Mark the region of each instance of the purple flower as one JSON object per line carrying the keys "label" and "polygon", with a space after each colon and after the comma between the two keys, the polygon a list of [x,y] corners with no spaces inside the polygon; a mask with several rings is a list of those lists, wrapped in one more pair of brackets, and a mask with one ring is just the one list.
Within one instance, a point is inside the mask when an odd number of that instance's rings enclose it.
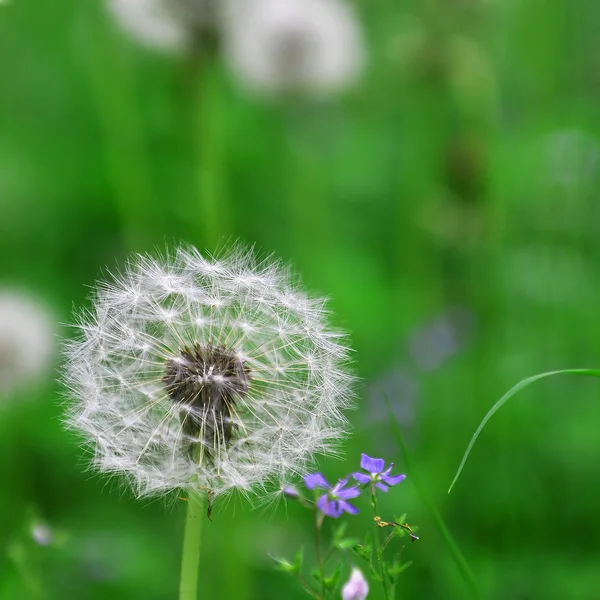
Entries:
{"label": "purple flower", "polygon": [[317,499],[317,507],[324,515],[336,518],[340,517],[345,512],[352,514],[356,514],[359,512],[357,508],[346,501],[357,497],[361,494],[357,487],[352,487],[344,489],[348,482],[348,479],[341,479],[332,487],[320,472],[304,477],[304,481],[308,489],[312,490],[320,488],[328,491]]}
{"label": "purple flower", "polygon": [[357,472],[352,474],[353,478],[361,484],[371,484],[383,491],[387,491],[390,486],[398,484],[406,478],[406,475],[402,474],[394,476],[390,475],[393,466],[392,462],[386,470],[384,459],[372,458],[363,453],[361,457],[360,467],[369,474]]}

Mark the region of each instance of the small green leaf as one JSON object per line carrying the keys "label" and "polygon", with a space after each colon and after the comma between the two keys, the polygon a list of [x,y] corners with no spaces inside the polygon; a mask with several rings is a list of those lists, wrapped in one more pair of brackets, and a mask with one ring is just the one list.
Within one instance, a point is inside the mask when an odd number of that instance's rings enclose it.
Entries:
{"label": "small green leaf", "polygon": [[281,571],[292,574],[297,575],[300,573],[302,567],[303,559],[303,548],[300,548],[296,555],[293,563],[289,562],[287,559],[275,557],[272,557],[276,564],[276,568]]}
{"label": "small green leaf", "polygon": [[336,546],[336,548],[343,551],[351,549],[358,544],[358,541],[354,538],[347,538],[338,542]]}
{"label": "small green leaf", "polygon": [[342,521],[339,526],[335,529],[333,540],[334,540],[334,544],[338,541],[342,540],[344,536],[345,532],[347,528],[347,521]]}
{"label": "small green leaf", "polygon": [[412,565],[413,562],[401,563],[399,559],[392,564],[385,564],[385,571],[393,585],[397,582],[400,576],[408,567]]}
{"label": "small green leaf", "polygon": [[371,555],[371,550],[360,544],[357,544],[352,547],[353,552],[362,559],[370,563]]}
{"label": "small green leaf", "polygon": [[341,576],[342,563],[338,563],[333,573],[328,577],[326,577],[324,582],[326,589],[333,590],[337,587]]}
{"label": "small green leaf", "polygon": [[372,561],[371,560],[372,552],[372,547],[371,534],[366,534],[364,544],[355,544],[352,549],[359,557],[368,562]]}
{"label": "small green leaf", "polygon": [[347,522],[343,521],[340,525],[334,532],[333,543],[333,547],[339,550],[345,551],[350,549],[359,542],[353,538],[345,538],[344,535],[347,528]]}

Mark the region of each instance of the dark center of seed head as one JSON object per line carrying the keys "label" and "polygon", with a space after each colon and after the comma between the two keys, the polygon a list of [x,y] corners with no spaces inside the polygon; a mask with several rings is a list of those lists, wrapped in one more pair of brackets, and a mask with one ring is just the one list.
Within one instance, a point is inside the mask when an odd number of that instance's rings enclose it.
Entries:
{"label": "dark center of seed head", "polygon": [[183,432],[203,445],[204,451],[211,455],[220,446],[229,444],[234,430],[232,419],[235,409],[236,400],[244,396],[248,391],[250,383],[249,369],[245,364],[231,349],[211,344],[201,345],[196,343],[189,347],[183,347],[178,355],[168,360],[163,378],[167,393],[173,402],[182,406],[182,424]]}

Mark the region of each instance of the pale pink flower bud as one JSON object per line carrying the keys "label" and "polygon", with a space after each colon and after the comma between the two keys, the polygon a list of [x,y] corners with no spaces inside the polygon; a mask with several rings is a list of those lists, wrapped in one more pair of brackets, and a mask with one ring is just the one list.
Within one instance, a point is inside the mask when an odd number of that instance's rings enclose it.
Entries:
{"label": "pale pink flower bud", "polygon": [[369,591],[368,583],[364,577],[363,573],[358,568],[354,568],[349,579],[342,589],[342,600],[365,600]]}

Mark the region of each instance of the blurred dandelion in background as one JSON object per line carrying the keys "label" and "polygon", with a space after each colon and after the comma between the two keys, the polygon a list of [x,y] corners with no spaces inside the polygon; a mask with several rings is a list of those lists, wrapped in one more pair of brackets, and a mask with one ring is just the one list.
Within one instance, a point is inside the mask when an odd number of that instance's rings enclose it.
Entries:
{"label": "blurred dandelion in background", "polygon": [[235,1],[235,8],[228,11],[224,22],[223,47],[226,62],[243,85],[251,91],[266,95],[284,93],[329,93],[339,91],[354,83],[361,71],[365,61],[365,55],[361,29],[351,6],[340,0],[253,0],[243,2]]}
{"label": "blurred dandelion in background", "polygon": [[347,366],[349,350],[342,334],[329,328],[324,298],[309,298],[296,286],[288,270],[274,261],[259,262],[252,252],[239,247],[216,259],[206,259],[194,249],[182,250],[158,260],[136,255],[113,283],[98,285],[90,311],[82,314],[79,323],[80,338],[67,344],[66,380],[72,397],[68,422],[94,447],[96,464],[102,471],[127,474],[139,496],[161,493],[178,488],[207,493],[212,497],[234,489],[246,495],[271,483],[278,487],[293,474],[303,474],[313,454],[335,451],[335,442],[343,437],[347,423],[341,411],[350,405],[352,376]]}
{"label": "blurred dandelion in background", "polygon": [[212,0],[108,0],[108,10],[120,28],[138,42],[150,48],[176,55],[190,54],[211,39],[213,48],[222,47],[225,62],[236,79],[250,92],[265,95],[304,93],[321,95],[343,90],[355,82],[360,74],[365,63],[365,51],[361,28],[351,6],[342,0],[230,0],[220,3]]}
{"label": "blurred dandelion in background", "polygon": [[28,387],[47,376],[52,364],[54,352],[54,320],[48,308],[39,300],[23,292],[5,289],[0,291],[0,396],[9,395],[21,389]]}
{"label": "blurred dandelion in background", "polygon": [[216,25],[218,12],[216,0],[108,0],[108,9],[114,19],[123,31],[141,44],[153,49],[173,54],[183,54],[196,47],[203,36],[211,32]]}

